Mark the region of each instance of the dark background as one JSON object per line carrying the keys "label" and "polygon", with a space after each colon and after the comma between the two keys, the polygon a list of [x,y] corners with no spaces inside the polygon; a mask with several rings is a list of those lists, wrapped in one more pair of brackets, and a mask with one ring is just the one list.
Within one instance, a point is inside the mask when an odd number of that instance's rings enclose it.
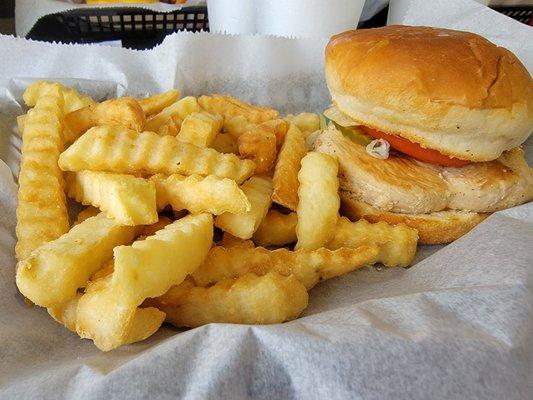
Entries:
{"label": "dark background", "polygon": [[1,0],[0,3],[0,18],[13,18],[14,14],[14,6],[15,0]]}

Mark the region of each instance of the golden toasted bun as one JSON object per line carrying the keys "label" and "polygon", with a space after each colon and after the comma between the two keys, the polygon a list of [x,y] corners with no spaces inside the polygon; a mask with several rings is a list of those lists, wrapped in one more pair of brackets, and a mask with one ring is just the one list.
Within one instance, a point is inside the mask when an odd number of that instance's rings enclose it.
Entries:
{"label": "golden toasted bun", "polygon": [[519,146],[533,130],[533,81],[528,72],[514,54],[475,34],[444,29],[421,27],[389,26],[383,28],[349,31],[333,36],[326,49],[326,79],[335,105],[352,119],[363,125],[404,137],[425,147],[435,149],[444,154],[467,160],[488,161],[498,158],[503,151]]}
{"label": "golden toasted bun", "polygon": [[453,210],[436,212],[428,214],[405,214],[388,212],[379,210],[366,203],[353,199],[350,192],[345,191],[341,191],[340,194],[342,204],[341,209],[342,214],[353,220],[357,220],[362,218],[371,222],[383,221],[394,225],[402,223],[418,231],[419,239],[419,244],[444,244],[452,242],[465,234],[490,215],[487,213],[479,213]]}

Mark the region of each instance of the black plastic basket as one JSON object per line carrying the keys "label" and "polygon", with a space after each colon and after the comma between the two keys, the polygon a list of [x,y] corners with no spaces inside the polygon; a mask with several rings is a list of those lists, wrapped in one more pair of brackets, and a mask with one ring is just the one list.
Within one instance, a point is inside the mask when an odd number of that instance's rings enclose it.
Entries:
{"label": "black plastic basket", "polygon": [[118,8],[80,9],[45,16],[38,21],[27,35],[26,38],[43,41],[58,41],[66,43],[93,43],[120,40],[124,47],[139,49],[151,48],[162,41],[166,35],[179,31],[189,31],[196,32],[209,30],[207,7],[196,6],[198,7],[185,7],[179,10],[165,13],[134,8],[116,7]]}
{"label": "black plastic basket", "polygon": [[533,17],[533,6],[505,6],[507,7],[501,6],[503,7],[495,7],[494,9],[499,12],[505,15],[525,24],[531,24]]}

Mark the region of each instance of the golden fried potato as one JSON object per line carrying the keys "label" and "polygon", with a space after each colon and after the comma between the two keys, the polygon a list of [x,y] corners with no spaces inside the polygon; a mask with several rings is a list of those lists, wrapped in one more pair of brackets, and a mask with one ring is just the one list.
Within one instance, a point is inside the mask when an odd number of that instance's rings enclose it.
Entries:
{"label": "golden fried potato", "polygon": [[172,288],[168,293],[147,303],[160,309],[165,313],[167,321],[177,326],[195,327],[210,323],[265,324],[271,324],[280,323],[297,318],[308,305],[308,294],[305,287],[293,276],[283,276],[274,272],[270,272],[263,276],[258,276],[254,274],[247,274],[235,279],[226,279],[209,288],[191,287],[189,282],[184,288],[176,287]]}
{"label": "golden fried potato", "polygon": [[221,240],[218,244],[218,245],[226,248],[233,247],[238,247],[251,248],[255,247],[254,242],[251,240],[244,240],[236,237],[227,232],[224,232]]}
{"label": "golden fried potato", "polygon": [[52,82],[41,80],[35,82],[26,89],[23,95],[23,98],[27,106],[32,107],[36,105],[39,98],[47,95],[51,92],[59,91],[62,95],[63,99],[63,113],[67,114],[71,112],[87,106],[96,104],[94,100],[88,96],[82,95],[72,88],[68,88],[56,82]]}
{"label": "golden fried potato", "polygon": [[237,115],[230,117],[226,117],[223,124],[224,131],[228,134],[232,136],[236,139],[241,135],[254,129],[258,126],[257,125],[248,121],[246,117],[242,115]]}
{"label": "golden fried potato", "polygon": [[338,172],[338,165],[336,159],[328,155],[311,151],[301,160],[301,168],[298,175],[299,185],[298,193],[299,201],[297,209],[298,221],[296,228],[296,232],[298,240],[295,248],[312,250],[322,247],[333,235],[339,215],[340,200],[338,192],[339,184],[337,176]]}
{"label": "golden fried potato", "polygon": [[27,115],[28,114],[25,114],[17,116],[17,132],[20,137],[24,136],[23,135],[24,128]]}
{"label": "golden fried potato", "polygon": [[259,124],[263,122],[278,118],[278,111],[265,107],[252,105],[241,100],[229,96],[215,95],[211,96],[201,96],[198,98],[198,102],[202,108],[208,112],[221,115],[226,122],[233,117],[238,116],[242,116],[249,122]]}
{"label": "golden fried potato", "polygon": [[165,108],[169,106],[177,101],[180,95],[179,89],[173,89],[162,93],[137,100],[147,118],[162,111]]}
{"label": "golden fried potato", "polygon": [[142,238],[146,238],[146,237],[154,235],[158,231],[165,228],[165,227],[173,222],[171,219],[165,216],[161,216],[158,221],[150,225],[145,226],[140,233],[140,237],[137,239],[139,240]]}
{"label": "golden fried potato", "polygon": [[89,206],[88,206],[78,214],[76,219],[72,226],[78,225],[79,224],[89,218],[93,217],[97,215],[101,212],[97,207]]}
{"label": "golden fried potato", "polygon": [[189,115],[184,119],[177,137],[178,140],[183,142],[192,144],[201,147],[209,147],[221,129],[223,121],[222,117],[218,115],[215,115],[204,112],[197,112]]}
{"label": "golden fried potato", "polygon": [[285,215],[275,210],[270,210],[259,226],[252,238],[253,241],[256,245],[264,247],[271,246],[284,246],[296,242],[296,226],[298,219],[295,212]]}
{"label": "golden fried potato", "polygon": [[16,213],[17,219],[16,234],[18,239],[15,250],[17,259],[22,260],[29,256],[32,251],[43,244],[56,239],[69,230],[69,222],[64,191],[64,184],[62,172],[59,168],[57,163],[64,146],[61,121],[63,114],[63,95],[58,87],[54,86],[37,99],[35,107],[27,113],[24,124],[19,177],[18,203]]}
{"label": "golden fried potato", "polygon": [[241,214],[237,214],[225,213],[218,216],[215,220],[215,225],[224,231],[228,232],[237,237],[243,239],[250,239],[253,235],[266,215],[271,204],[272,182],[270,178],[258,176],[254,176],[240,186],[242,190],[248,199],[251,205],[251,209],[245,213]]}
{"label": "golden fried potato", "polygon": [[229,153],[238,154],[238,143],[234,136],[226,133],[219,133],[215,138],[210,147],[221,153]]}
{"label": "golden fried potato", "polygon": [[64,123],[65,139],[67,143],[71,143],[76,140],[91,127],[104,125],[113,126],[117,126],[133,130],[139,132],[143,130],[146,120],[143,110],[137,101],[130,97],[122,97],[122,98],[107,100],[101,103],[95,105],[91,105],[72,112],[65,116]]}
{"label": "golden fried potato", "polygon": [[112,256],[114,247],[123,244],[131,243],[136,231],[135,227],[119,225],[115,220],[106,218],[104,212],[80,223],[56,240],[46,243],[35,250],[26,258],[17,264],[16,282],[20,292],[26,297],[36,304],[45,307],[57,306],[75,297],[78,289],[85,286],[90,276],[100,268],[104,262]]}
{"label": "golden fried potato", "polygon": [[160,173],[169,175],[177,173],[189,175],[195,174],[204,175],[214,175],[224,178],[232,179],[240,183],[253,174],[254,164],[251,160],[241,160],[233,154],[222,154],[210,148],[202,148],[178,141],[175,137],[167,136],[160,136],[151,132],[140,133],[120,127],[93,127],[81,137],[60,156],[59,163],[61,169],[68,171],[93,170],[129,174],[145,174],[152,175]]}
{"label": "golden fried potato", "polygon": [[375,246],[360,246],[356,248],[342,248],[335,250],[321,248],[317,250],[305,250],[293,251],[283,248],[271,251],[261,247],[250,248],[238,247],[225,248],[220,246],[212,247],[203,263],[192,275],[195,284],[202,287],[209,286],[226,278],[236,278],[250,272],[260,275],[273,271],[285,276],[294,275],[308,290],[320,281],[342,275],[367,265],[375,264],[380,250]]}
{"label": "golden fried potato", "polygon": [[154,182],[129,175],[90,171],[80,171],[67,174],[68,196],[85,205],[92,205],[104,211],[109,218],[113,218],[119,223],[125,225],[145,225],[155,223],[158,219],[156,203],[156,190]]}
{"label": "golden fried potato", "polygon": [[289,123],[282,119],[276,119],[274,120],[266,121],[259,126],[262,128],[268,130],[274,134],[276,138],[276,146],[279,151],[284,141],[286,133],[288,132],[289,127]]}
{"label": "golden fried potato", "polygon": [[[84,295],[80,298],[77,311],[76,331],[83,338],[90,338],[100,350],[109,351],[127,342],[127,338],[136,314],[147,312],[138,308],[146,299],[163,295],[174,285],[178,285],[201,264],[211,246],[213,235],[212,215],[200,214],[195,216],[189,216],[174,222],[150,237],[136,242],[130,246],[121,246],[114,249],[114,270],[112,274],[94,281],[89,284]],[[159,314],[149,319],[153,322]]]}
{"label": "golden fried potato", "polygon": [[303,136],[298,128],[291,123],[278,156],[274,172],[273,180],[274,188],[272,199],[275,202],[291,210],[296,211],[298,204],[298,187],[299,189],[298,174],[302,158],[307,154],[307,150]]}
{"label": "golden fried potato", "polygon": [[[125,335],[123,344],[129,344],[144,340],[153,334],[161,325],[165,318],[165,314],[156,308],[138,308],[134,314]],[[59,306],[48,308],[48,313],[58,322],[62,324],[71,331],[76,332],[76,328],[78,312],[78,304],[82,294],[78,293],[77,297]]]}
{"label": "golden fried potato", "polygon": [[344,247],[350,247],[354,248],[363,245],[373,245],[377,246],[381,249],[378,261],[389,267],[405,267],[409,265],[414,258],[416,251],[418,238],[418,234],[416,230],[409,227],[404,224],[390,225],[383,221],[372,224],[363,219],[356,222],[352,222],[345,217],[339,217],[333,237],[326,243],[326,247],[332,250]]}
{"label": "golden fried potato", "polygon": [[285,117],[286,120],[292,123],[297,126],[302,133],[305,139],[307,135],[320,129],[320,123],[318,114],[305,112],[295,115],[290,114]]}
{"label": "golden fried potato", "polygon": [[176,136],[180,133],[182,121],[180,117],[176,115],[172,115],[168,117],[167,121],[162,124],[158,129],[156,133],[161,136]]}
{"label": "golden fried potato", "polygon": [[198,175],[184,176],[176,174],[170,176],[156,175],[152,176],[151,180],[155,183],[157,195],[157,205],[160,210],[169,205],[176,211],[186,209],[194,214],[204,212],[208,212],[214,215],[219,215],[228,212],[232,214],[242,214],[250,210],[251,206],[246,196],[238,186],[235,181],[225,178],[221,178],[211,175],[204,177]]}
{"label": "golden fried potato", "polygon": [[160,128],[170,120],[172,119],[175,126],[180,126],[182,121],[190,114],[201,111],[200,107],[195,97],[190,96],[183,98],[165,108],[157,114],[149,118],[145,126],[145,131],[159,132]]}
{"label": "golden fried potato", "polygon": [[253,160],[256,166],[255,173],[260,174],[264,173],[273,168],[276,160],[277,153],[276,142],[276,138],[274,134],[266,129],[258,127],[252,131],[242,134],[238,139],[238,145],[239,153],[243,158]]}

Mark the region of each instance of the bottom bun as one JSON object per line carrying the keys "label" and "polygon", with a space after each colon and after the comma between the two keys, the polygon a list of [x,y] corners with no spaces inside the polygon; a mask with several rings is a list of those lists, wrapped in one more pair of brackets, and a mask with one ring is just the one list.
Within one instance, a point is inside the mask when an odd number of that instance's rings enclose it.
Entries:
{"label": "bottom bun", "polygon": [[490,215],[490,213],[480,213],[450,210],[430,213],[431,214],[405,214],[382,211],[364,202],[359,201],[352,198],[350,192],[344,191],[340,191],[340,195],[342,204],[341,209],[341,213],[352,220],[357,220],[362,218],[372,223],[380,221],[384,221],[392,225],[403,223],[417,230],[419,237],[419,244],[444,244],[452,242],[465,234]]}

